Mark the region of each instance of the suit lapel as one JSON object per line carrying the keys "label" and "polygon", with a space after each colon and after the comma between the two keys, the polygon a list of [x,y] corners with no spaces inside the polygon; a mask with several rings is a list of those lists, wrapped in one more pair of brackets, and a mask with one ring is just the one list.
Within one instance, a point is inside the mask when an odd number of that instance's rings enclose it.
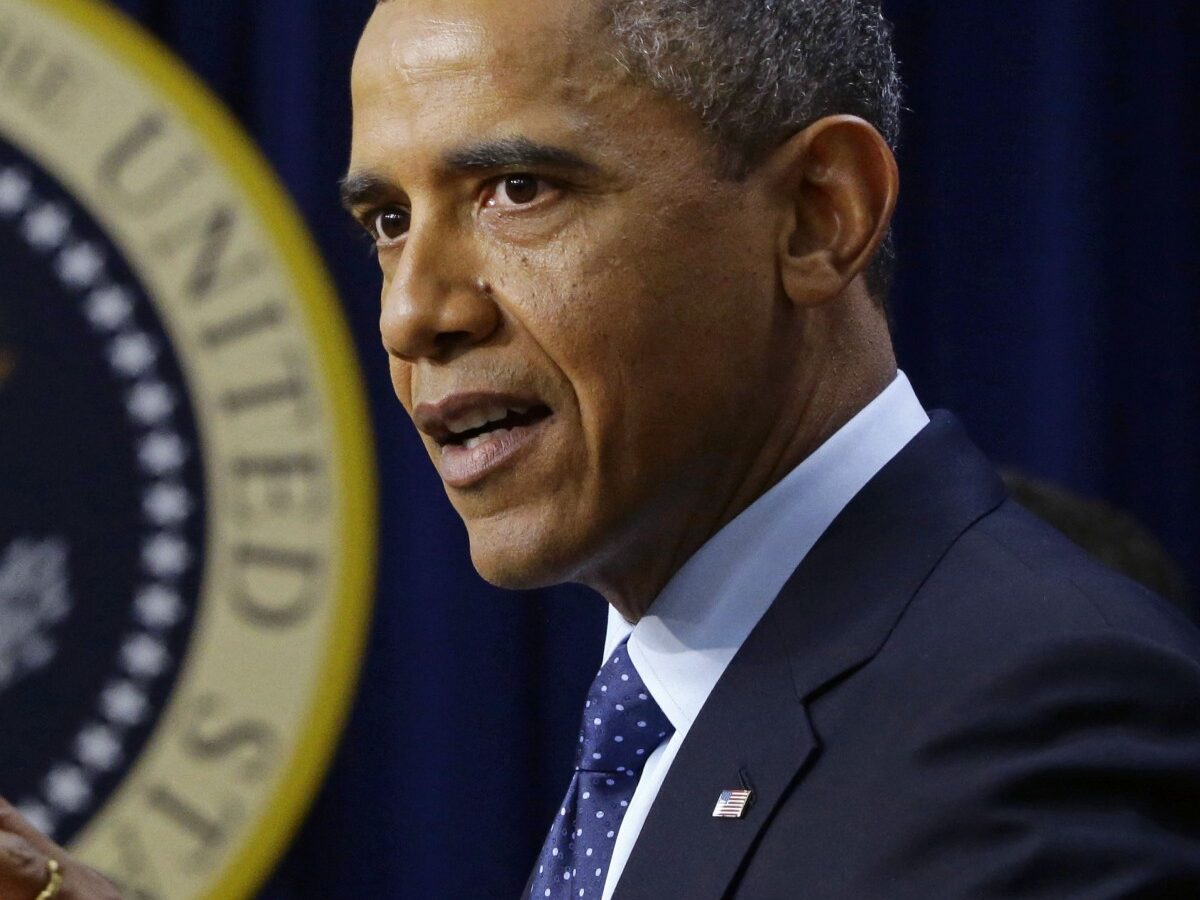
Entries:
{"label": "suit lapel", "polygon": [[[658,900],[663,897],[715,900],[725,896],[780,801],[819,755],[819,736],[813,734],[804,704],[809,697],[874,656],[924,580],[961,532],[1004,500],[1004,489],[993,469],[951,416],[935,413],[932,422],[852,500],[809,553],[724,673],[693,725],[660,790],[614,894],[614,900]],[[741,820],[713,818],[712,811],[721,791],[744,786],[754,791],[754,802]]]}
{"label": "suit lapel", "polygon": [[[617,900],[660,900],[665,897],[684,897],[694,900],[720,897],[776,805],[817,746],[797,695],[787,665],[786,652],[776,633],[759,629],[745,644],[716,687],[683,744],[658,795],[614,895]],[[753,790],[752,804],[741,819],[719,819],[711,816],[721,791],[744,787]],[[771,740],[763,740],[764,724],[771,733]]]}

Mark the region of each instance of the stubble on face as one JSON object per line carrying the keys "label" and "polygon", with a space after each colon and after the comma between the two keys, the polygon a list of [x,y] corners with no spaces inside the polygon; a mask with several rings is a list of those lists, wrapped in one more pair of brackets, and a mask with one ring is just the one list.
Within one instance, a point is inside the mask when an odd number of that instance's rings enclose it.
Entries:
{"label": "stubble on face", "polygon": [[[446,489],[470,534],[473,561],[486,579],[522,588],[575,579],[598,587],[621,609],[644,607],[678,565],[751,497],[743,496],[780,400],[771,387],[782,345],[792,336],[780,332],[770,199],[754,180],[738,184],[718,179],[716,147],[689,110],[646,89],[618,65],[595,15],[580,4],[543,0],[521,4],[467,0],[392,1],[378,8],[362,40],[353,77],[355,117],[351,173],[370,172],[393,186],[394,200],[411,210],[412,227],[403,246],[382,248],[382,329],[398,397],[410,413],[448,396],[474,391],[536,398],[552,412],[518,453],[474,483]],[[555,186],[546,202],[501,214],[479,201],[506,170],[452,174],[440,164],[455,148],[518,138],[563,149],[585,161],[589,170],[565,175],[550,167],[529,172]],[[452,313],[471,325],[443,341],[417,340],[416,326],[450,329]],[[436,438],[423,435],[436,465],[446,450]]]}

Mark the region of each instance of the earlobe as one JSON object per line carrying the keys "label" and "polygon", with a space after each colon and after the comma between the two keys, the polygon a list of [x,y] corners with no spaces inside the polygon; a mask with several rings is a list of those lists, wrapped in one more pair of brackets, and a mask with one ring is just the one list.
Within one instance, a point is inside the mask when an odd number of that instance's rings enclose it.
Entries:
{"label": "earlobe", "polygon": [[887,233],[898,197],[899,177],[894,156],[881,135],[868,122],[853,116],[836,116],[819,120],[778,147],[770,162],[789,208],[779,240],[779,266],[783,289],[793,304],[813,307],[836,298],[865,269]]}
{"label": "earlobe", "polygon": [[817,306],[838,295],[843,289],[847,281],[843,276],[836,261],[828,250],[813,249],[802,252],[794,252],[783,257],[781,268],[782,284],[786,294],[793,304],[806,307]]}

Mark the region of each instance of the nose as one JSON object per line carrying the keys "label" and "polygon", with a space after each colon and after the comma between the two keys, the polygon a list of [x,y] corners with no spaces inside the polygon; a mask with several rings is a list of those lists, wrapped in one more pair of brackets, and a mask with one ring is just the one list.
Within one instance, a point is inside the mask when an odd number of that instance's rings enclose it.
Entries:
{"label": "nose", "polygon": [[395,269],[385,281],[382,295],[380,327],[382,341],[389,354],[407,362],[428,359],[443,361],[468,348],[484,341],[494,333],[501,320],[491,286],[478,276],[473,254],[446,231],[430,229],[419,231],[414,228],[409,234]]}

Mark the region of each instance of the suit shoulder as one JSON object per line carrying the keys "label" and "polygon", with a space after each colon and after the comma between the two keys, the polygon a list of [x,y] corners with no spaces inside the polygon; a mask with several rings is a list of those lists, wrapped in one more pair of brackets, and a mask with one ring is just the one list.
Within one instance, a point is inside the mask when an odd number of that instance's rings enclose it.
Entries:
{"label": "suit shoulder", "polygon": [[1056,639],[1094,634],[1127,635],[1200,660],[1200,632],[1176,606],[1100,563],[1061,534],[1010,500],[969,528],[946,553],[914,600],[909,612],[922,621],[929,615],[941,616],[965,637],[974,627],[986,629],[994,638],[1005,636],[1022,643],[1039,638]]}
{"label": "suit shoulder", "polygon": [[[1200,797],[1200,635],[1172,606],[1092,560],[1063,536],[1007,501],[966,529],[939,559],[874,654],[809,700],[807,710],[821,752],[763,843],[761,872],[794,868],[793,883],[816,883],[832,869],[835,887],[813,896],[966,897],[1115,897],[1119,884],[1142,896],[1195,896],[1200,882],[1200,833],[1194,798]],[[814,834],[821,835],[818,855],[808,852]],[[745,896],[759,896],[748,881]]]}

